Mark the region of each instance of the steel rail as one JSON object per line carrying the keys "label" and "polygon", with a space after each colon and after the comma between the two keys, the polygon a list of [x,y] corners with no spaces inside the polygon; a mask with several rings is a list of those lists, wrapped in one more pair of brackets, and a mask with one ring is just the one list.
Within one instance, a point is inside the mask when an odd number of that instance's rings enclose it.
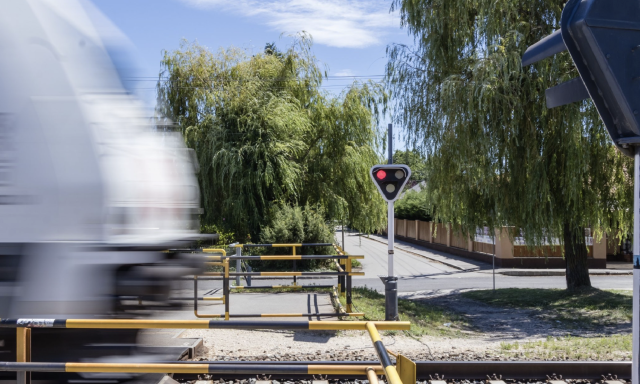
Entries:
{"label": "steel rail", "polygon": [[[556,375],[568,379],[602,379],[602,376],[613,375],[628,381],[631,377],[631,361],[416,361],[417,380],[428,380],[436,375],[453,380],[486,380],[487,376],[502,375],[503,380],[508,379],[523,380],[527,379],[544,381],[548,380],[548,376]],[[351,365],[363,367],[379,366],[380,361],[315,361],[311,364],[320,365]],[[203,363],[210,364],[231,364],[240,366],[244,365],[261,364],[261,362],[241,361],[203,361],[201,362],[179,362],[183,364]],[[303,365],[311,363],[304,361],[281,361],[277,362],[271,361],[263,364],[278,365]],[[223,377],[227,378],[239,378],[244,376],[236,375]]]}
{"label": "steel rail", "polygon": [[616,375],[619,379],[631,380],[631,361],[607,361],[416,361],[416,373],[419,378],[427,378],[431,375],[438,374],[448,379],[486,379],[488,375],[498,374],[509,379],[517,379],[548,380],[547,375],[559,375],[568,379],[602,379],[602,375]]}

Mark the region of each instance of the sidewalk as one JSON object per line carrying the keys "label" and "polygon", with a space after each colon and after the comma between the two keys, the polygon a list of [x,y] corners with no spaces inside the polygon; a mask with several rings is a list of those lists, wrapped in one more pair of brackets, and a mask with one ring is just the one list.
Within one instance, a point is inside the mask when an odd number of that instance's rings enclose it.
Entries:
{"label": "sidewalk", "polygon": [[[476,271],[480,273],[493,273],[491,264],[481,262],[442,252],[397,239],[394,240],[394,247],[396,250],[423,257],[462,271]],[[563,276],[566,274],[564,269],[516,269],[496,268],[495,273],[510,276]],[[608,269],[592,269],[588,272],[591,276],[612,275],[616,275],[625,276],[632,275],[632,267],[631,263],[617,263],[613,262],[608,264]],[[380,243],[387,245],[387,237],[378,235],[369,235],[369,237],[362,236],[363,239]]]}
{"label": "sidewalk", "polygon": [[[463,271],[469,271],[485,269],[490,269],[491,265],[475,260],[470,260],[465,258],[434,250],[401,240],[396,239],[394,242],[394,247],[396,251],[398,250],[434,261],[448,266],[455,269]],[[387,245],[387,237],[373,234],[368,236],[362,236],[362,238],[371,241],[375,241]]]}

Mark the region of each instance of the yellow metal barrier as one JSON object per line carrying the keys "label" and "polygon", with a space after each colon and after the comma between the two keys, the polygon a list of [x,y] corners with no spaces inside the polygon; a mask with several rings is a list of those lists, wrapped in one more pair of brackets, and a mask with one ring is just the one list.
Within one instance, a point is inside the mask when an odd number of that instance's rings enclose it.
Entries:
{"label": "yellow metal barrier", "polygon": [[[374,321],[286,321],[266,322],[244,321],[223,322],[211,320],[151,320],[129,319],[0,319],[0,328],[17,328],[17,363],[0,362],[0,370],[24,372],[18,376],[18,384],[28,383],[30,372],[34,371],[53,372],[118,372],[141,373],[217,373],[216,364],[132,364],[106,363],[31,363],[31,339],[30,328],[119,329],[185,329],[269,329],[292,330],[364,330],[368,331],[382,367],[371,367],[340,365],[316,365],[310,364],[304,369],[279,366],[281,370],[290,370],[286,373],[365,375],[375,384],[373,376],[383,371],[389,384],[415,384],[415,363],[401,355],[397,356],[398,371],[392,364],[387,351],[382,343],[378,330],[410,330],[410,322]],[[279,373],[278,368],[268,368],[261,366],[257,368],[262,374]]]}
{"label": "yellow metal barrier", "polygon": [[373,322],[366,322],[366,328],[374,345],[376,351],[382,366],[385,372],[385,375],[389,384],[402,384],[402,381],[399,376],[395,366],[392,365],[391,361],[387,352],[381,340],[378,330],[376,326]]}
{"label": "yellow metal barrier", "polygon": [[201,250],[203,251],[201,252],[208,253],[220,253],[224,256],[226,256],[226,250],[222,249],[212,248],[206,248]]}
{"label": "yellow metal barrier", "polygon": [[378,366],[370,367],[359,365],[344,365],[316,364],[294,365],[258,364],[251,366],[245,365],[240,368],[232,364],[206,363],[183,364],[179,363],[162,363],[158,364],[150,363],[53,363],[49,362],[43,363],[19,362],[20,363],[0,362],[0,371],[59,372],[87,373],[91,372],[136,373],[203,374],[224,374],[241,369],[244,374],[251,375],[274,374],[289,375],[367,375],[370,369],[376,373],[383,373],[382,367]]}
{"label": "yellow metal barrier", "polygon": [[[230,316],[229,311],[229,296],[231,289],[241,289],[245,287],[230,287],[229,277],[246,276],[293,277],[292,289],[299,287],[297,276],[303,276],[338,275],[338,291],[341,296],[345,297],[347,302],[346,310],[335,314],[341,316],[364,316],[360,313],[354,313],[351,297],[352,285],[352,276],[363,276],[364,272],[352,272],[352,259],[363,259],[364,255],[346,255],[336,244],[324,243],[288,243],[284,244],[235,244],[229,246],[234,248],[279,247],[292,247],[292,255],[277,255],[243,256],[241,252],[236,252],[236,255],[226,256],[225,249],[207,248],[202,251],[208,253],[221,253],[223,256],[205,256],[208,261],[204,264],[210,266],[223,266],[223,272],[204,272],[202,276],[218,276],[223,277],[223,298],[205,297],[201,299],[209,301],[222,301],[225,305],[224,317],[227,321],[231,317],[276,317],[277,314],[238,315]],[[297,247],[304,246],[333,246],[340,258],[337,264],[339,272],[296,272],[296,260],[313,259],[314,255],[297,255]],[[229,265],[230,260],[234,260],[238,263],[243,259],[252,260],[293,260],[294,272],[244,272],[240,271],[230,272]],[[197,278],[194,278],[194,313],[197,318],[219,318],[223,316],[216,314],[207,315],[198,313],[197,304]],[[282,317],[301,316],[325,316],[329,314],[282,314]],[[319,255],[318,259],[330,259],[332,255]]]}

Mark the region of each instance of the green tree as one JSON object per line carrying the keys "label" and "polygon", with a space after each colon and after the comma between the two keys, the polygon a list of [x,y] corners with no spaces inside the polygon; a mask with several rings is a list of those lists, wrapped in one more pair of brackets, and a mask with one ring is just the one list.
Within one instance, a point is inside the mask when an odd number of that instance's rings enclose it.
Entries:
{"label": "green tree", "polygon": [[426,179],[426,159],[417,149],[401,151],[397,149],[393,155],[393,162],[396,164],[404,164],[409,166],[411,170],[411,176],[407,186],[410,187]]}
{"label": "green tree", "polygon": [[394,203],[394,210],[395,218],[400,219],[414,220],[431,221],[431,217],[427,208],[426,194],[422,191],[407,190],[401,198]]}
{"label": "green tree", "polygon": [[520,229],[528,242],[538,245],[557,237],[562,241],[567,265],[566,283],[569,289],[590,286],[583,230],[587,225],[598,235],[604,232],[618,236],[627,231],[631,223],[632,189],[632,163],[614,148],[590,100],[549,110],[545,107],[544,90],[578,75],[570,58],[566,52],[526,68],[521,67],[521,57],[526,48],[558,28],[562,2],[547,0],[484,0],[460,1],[438,0],[394,0],[392,8],[399,9],[403,25],[414,38],[415,46],[394,45],[388,48],[387,80],[397,101],[397,120],[410,131],[409,140],[420,143],[420,148],[427,158],[427,206],[436,206],[435,219],[449,221],[473,233],[476,227],[487,225],[491,227],[512,226],[517,233]]}
{"label": "green tree", "polygon": [[214,54],[200,45],[183,42],[179,50],[164,53],[159,81],[157,85],[159,112],[173,120],[185,137],[187,145],[196,151],[200,165],[199,179],[205,213],[202,218],[203,224],[214,224],[234,231],[239,240],[245,240],[247,235],[258,238],[260,230],[270,219],[269,211],[274,204],[317,206],[329,221],[344,215],[373,229],[384,225],[384,206],[368,177],[368,169],[378,161],[376,152],[379,139],[378,118],[388,99],[380,83],[355,83],[337,98],[321,90],[324,72],[311,51],[311,38],[300,34],[286,51],[281,51],[272,43],[266,45],[264,53],[251,55],[237,48],[221,49]]}

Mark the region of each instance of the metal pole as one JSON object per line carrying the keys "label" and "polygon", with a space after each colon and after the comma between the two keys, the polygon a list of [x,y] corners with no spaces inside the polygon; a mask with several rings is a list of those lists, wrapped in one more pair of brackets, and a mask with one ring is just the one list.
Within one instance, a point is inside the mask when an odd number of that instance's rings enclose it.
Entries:
{"label": "metal pole", "polygon": [[633,296],[632,337],[633,341],[632,352],[632,383],[636,384],[640,383],[640,357],[639,359],[640,351],[640,146],[636,146],[634,160],[635,160],[634,169],[634,221],[633,244]]}
{"label": "metal pole", "polygon": [[342,231],[341,229],[342,235],[342,251],[346,253],[345,251],[345,247],[344,232],[344,216],[342,219]]}
{"label": "metal pole", "polygon": [[[236,272],[242,272],[241,267],[241,260],[239,259],[237,260],[236,261]],[[236,256],[241,256],[242,254],[242,248],[239,246],[237,246],[236,249]],[[241,285],[241,278],[242,277],[238,276],[236,278],[236,285],[239,286]]]}
{"label": "metal pole", "polygon": [[[394,230],[394,202],[388,202],[388,276],[390,277],[394,276],[393,269],[393,255],[394,239],[395,235]],[[388,164],[393,164],[393,126],[390,122],[388,125]]]}
{"label": "metal pole", "polygon": [[495,254],[494,252],[492,259],[493,277],[493,290],[495,293]]}
{"label": "metal pole", "polygon": [[[385,319],[388,321],[398,320],[397,277],[394,276],[393,262],[394,250],[394,202],[388,202],[388,275],[385,282]],[[388,124],[388,164],[393,164],[393,128],[392,124]]]}
{"label": "metal pole", "polygon": [[[293,270],[294,272],[297,271],[297,265],[296,260],[293,260]],[[297,278],[294,274],[293,279],[293,284],[294,286],[297,285]],[[296,248],[294,245],[292,248],[293,253],[292,251],[293,256],[296,256]]]}
{"label": "metal pole", "polygon": [[388,277],[394,276],[393,260],[394,252],[394,202],[388,202]]}
{"label": "metal pole", "polygon": [[393,128],[392,123],[388,124],[388,164],[393,164],[393,144],[392,146],[393,140]]}
{"label": "metal pole", "polygon": [[[225,306],[225,320],[229,320],[229,313],[230,301],[229,299],[230,289],[229,271],[230,267],[228,259],[224,261],[224,267],[225,271],[223,281],[223,297],[225,298],[224,302]],[[238,278],[239,280],[239,275]]]}

